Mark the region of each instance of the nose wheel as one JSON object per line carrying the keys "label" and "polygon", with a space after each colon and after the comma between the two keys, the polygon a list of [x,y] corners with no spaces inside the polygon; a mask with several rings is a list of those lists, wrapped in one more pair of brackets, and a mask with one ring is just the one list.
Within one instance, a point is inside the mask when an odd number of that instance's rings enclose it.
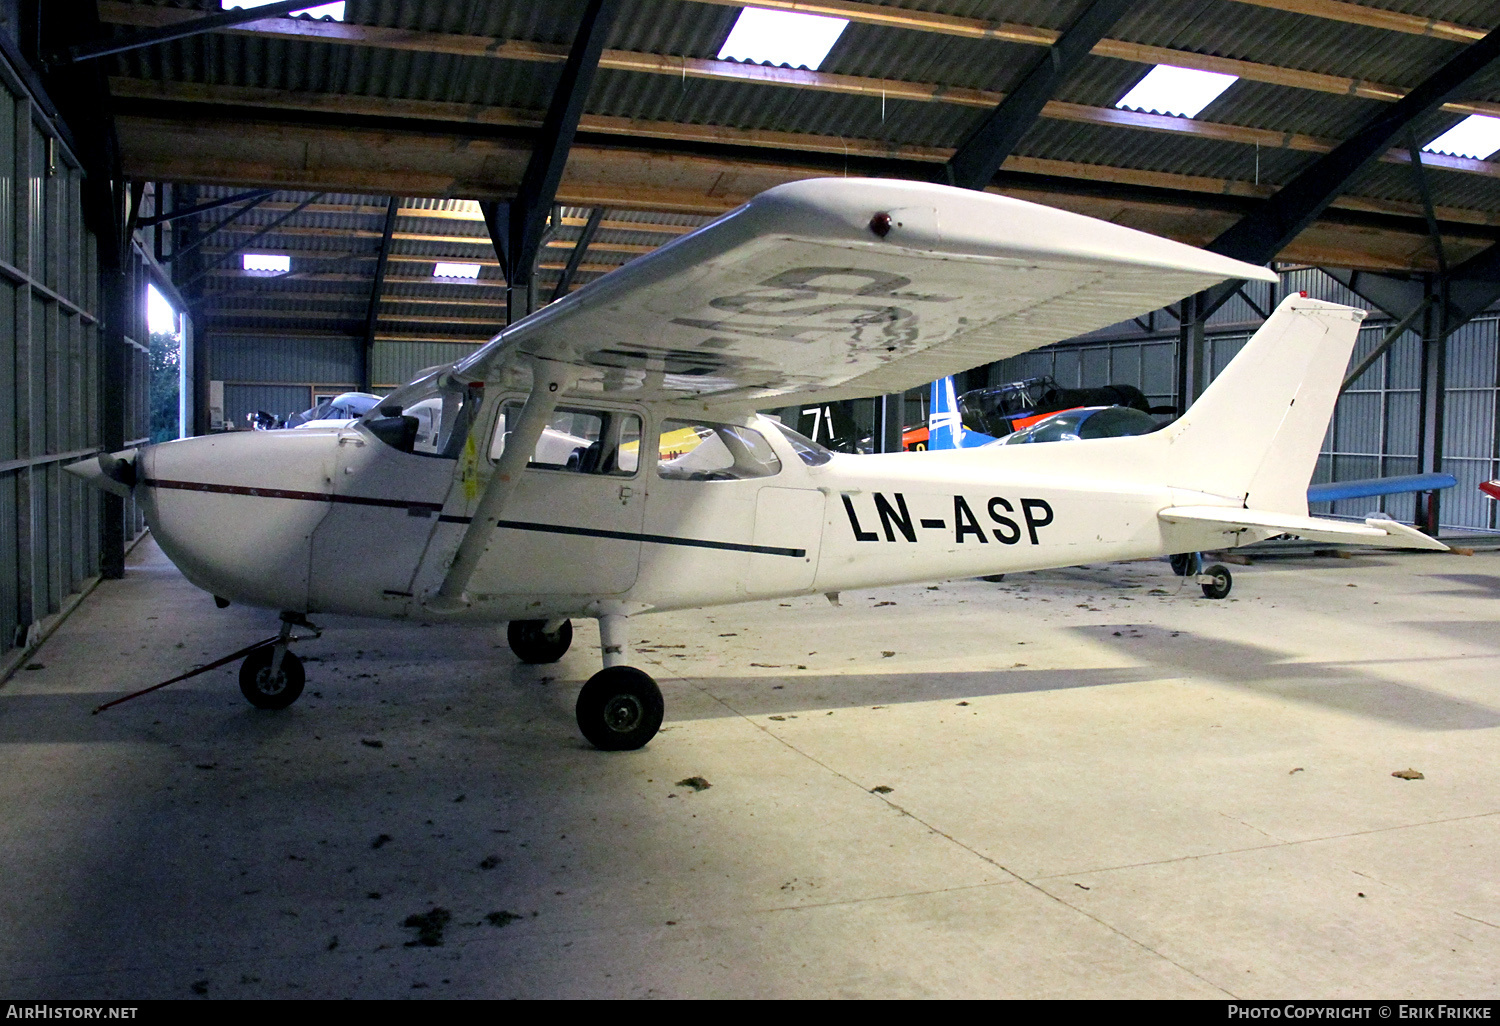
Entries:
{"label": "nose wheel", "polygon": [[610,666],[595,674],[582,688],[576,704],[576,717],[581,733],[596,747],[605,751],[635,750],[645,746],[658,732],[664,716],[664,699],[655,681],[643,671],[627,666]]}
{"label": "nose wheel", "polygon": [[[292,642],[321,636],[321,630],[311,623],[300,613],[282,612],[279,636],[262,644],[247,655],[240,668],[239,681],[242,693],[251,704],[260,709],[277,710],[287,708],[299,698],[305,687],[305,672],[301,660],[288,649]],[[312,635],[293,636],[293,629],[299,626],[312,630]]]}
{"label": "nose wheel", "polygon": [[302,694],[305,684],[305,673],[301,660],[292,652],[282,652],[279,666],[272,666],[275,659],[275,648],[261,648],[250,654],[241,665],[239,680],[241,691],[250,703],[260,709],[277,710],[290,706]]}

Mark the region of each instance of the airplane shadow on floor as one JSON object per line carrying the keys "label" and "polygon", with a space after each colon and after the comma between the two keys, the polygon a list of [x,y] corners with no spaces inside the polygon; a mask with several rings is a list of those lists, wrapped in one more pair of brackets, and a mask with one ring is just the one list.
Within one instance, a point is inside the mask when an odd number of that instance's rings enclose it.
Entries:
{"label": "airplane shadow on floor", "polygon": [[1444,581],[1465,586],[1460,588],[1428,592],[1424,594],[1453,595],[1473,598],[1478,597],[1477,593],[1500,599],[1500,576],[1479,574],[1428,574],[1421,576],[1427,579]]}
{"label": "airplane shadow on floor", "polygon": [[1177,676],[1207,679],[1260,695],[1279,697],[1423,730],[1475,730],[1500,726],[1500,711],[1413,685],[1400,683],[1371,674],[1350,662],[1292,662],[1276,649],[1144,625],[1079,626],[1071,629],[1158,669],[1151,677]]}
{"label": "airplane shadow on floor", "polygon": [[1152,680],[1161,675],[1149,668],[1128,666],[1078,669],[1000,669],[984,671],[858,675],[799,675],[782,677],[686,679],[720,701],[723,706],[686,710],[668,703],[668,722],[713,718],[729,714],[760,715],[962,699],[1101,686]]}

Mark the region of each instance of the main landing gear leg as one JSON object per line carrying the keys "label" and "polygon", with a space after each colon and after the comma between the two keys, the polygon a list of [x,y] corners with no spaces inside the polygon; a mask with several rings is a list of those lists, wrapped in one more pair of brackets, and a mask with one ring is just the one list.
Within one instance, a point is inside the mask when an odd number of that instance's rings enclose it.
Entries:
{"label": "main landing gear leg", "polygon": [[300,625],[315,632],[310,637],[317,637],[321,632],[300,613],[282,612],[280,632],[275,642],[269,646],[257,649],[247,656],[241,666],[239,677],[241,691],[249,702],[258,708],[272,710],[285,709],[298,699],[304,690],[305,674],[301,660],[289,650],[290,642],[307,639],[292,636],[293,629]]}
{"label": "main landing gear leg", "polygon": [[618,614],[602,614],[599,620],[604,669],[594,675],[582,688],[576,704],[577,721],[583,735],[599,749],[609,751],[635,750],[645,746],[659,730],[664,716],[664,702],[658,686],[648,674],[628,665],[629,651],[626,616]]}

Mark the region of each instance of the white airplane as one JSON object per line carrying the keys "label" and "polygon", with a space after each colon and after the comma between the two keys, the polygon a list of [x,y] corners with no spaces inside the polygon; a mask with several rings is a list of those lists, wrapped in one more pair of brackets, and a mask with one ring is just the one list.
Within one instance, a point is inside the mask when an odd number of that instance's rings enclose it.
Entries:
{"label": "white airplane", "polygon": [[[1289,297],[1182,419],[1154,434],[1070,443],[863,456],[835,455],[754,410],[888,393],[1132,317],[1229,278],[1272,280],[1269,271],[1080,215],[984,193],[899,181],[835,179],[786,184],[515,324],[465,359],[423,374],[357,422],[333,428],[212,435],[108,454],[68,468],[99,485],[137,498],[158,544],[190,580],[218,598],[282,611],[282,634],[247,656],[239,676],[245,696],[262,709],[289,706],[305,683],[300,662],[287,649],[294,625],[319,612],[449,623],[509,622],[509,645],[523,662],[554,662],[570,647],[573,617],[598,620],[604,667],[583,686],[575,708],[582,733],[600,749],[639,749],[659,730],[664,706],[656,682],[630,662],[629,619],[652,612],[771,598],[1228,548],[1281,534],[1403,548],[1444,549],[1442,544],[1394,521],[1342,522],[1308,517],[1306,490],[1364,312],[1299,296]],[[574,462],[537,451],[548,429],[588,442]]]}

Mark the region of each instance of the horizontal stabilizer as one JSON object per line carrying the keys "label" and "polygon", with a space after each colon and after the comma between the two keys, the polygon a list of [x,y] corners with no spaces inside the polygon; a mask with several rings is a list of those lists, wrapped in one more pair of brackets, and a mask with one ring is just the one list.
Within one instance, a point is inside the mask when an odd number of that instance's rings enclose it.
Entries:
{"label": "horizontal stabilizer", "polygon": [[1448,551],[1448,546],[1411,527],[1392,520],[1369,518],[1362,524],[1234,507],[1185,506],[1162,509],[1157,516],[1164,522],[1221,526],[1226,531],[1241,529],[1264,529],[1313,541],[1386,547]]}

